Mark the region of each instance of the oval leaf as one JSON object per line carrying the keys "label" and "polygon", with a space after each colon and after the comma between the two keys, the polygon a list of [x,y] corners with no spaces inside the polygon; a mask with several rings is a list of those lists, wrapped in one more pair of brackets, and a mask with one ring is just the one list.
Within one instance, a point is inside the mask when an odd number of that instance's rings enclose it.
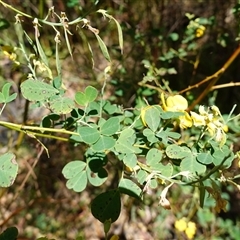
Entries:
{"label": "oval leaf", "polygon": [[119,190],[110,190],[99,195],[94,199],[93,200],[91,204],[91,211],[94,217],[98,219],[99,221],[103,223],[107,221],[111,220],[112,223],[116,221],[118,218],[120,214],[121,208],[120,194]]}
{"label": "oval leaf", "polygon": [[197,160],[200,162],[204,164],[211,164],[213,162],[213,158],[211,154],[209,152],[207,153],[201,153],[197,155]]}
{"label": "oval leaf", "polygon": [[128,179],[122,178],[119,183],[119,188],[120,192],[126,194],[130,196],[138,199],[141,200],[142,191],[140,187],[135,183],[132,181]]}
{"label": "oval leaf", "polygon": [[21,84],[21,89],[23,97],[30,101],[44,101],[55,95],[59,93],[60,92],[51,85],[40,81],[37,81],[32,79],[28,79]]}
{"label": "oval leaf", "polygon": [[80,172],[84,170],[86,166],[86,163],[82,161],[76,160],[74,161],[72,161],[65,165],[65,166],[62,171],[63,174],[66,179],[69,179],[74,177]]}
{"label": "oval leaf", "polygon": [[17,175],[18,169],[18,165],[15,159],[16,158],[14,154],[10,153],[5,153],[4,155],[0,156],[0,187],[8,187],[12,185]]}
{"label": "oval leaf", "polygon": [[119,118],[115,117],[111,117],[113,118],[110,118],[102,125],[100,130],[101,132],[101,134],[110,136],[114,134],[118,131],[119,131],[120,127],[120,123]]}
{"label": "oval leaf", "polygon": [[109,150],[115,146],[116,140],[114,138],[107,136],[100,136],[100,137],[97,141],[97,142],[92,145],[92,149],[97,152],[103,152],[101,151]]}
{"label": "oval leaf", "polygon": [[144,119],[147,126],[154,132],[157,130],[160,124],[160,114],[159,110],[154,107],[150,107],[145,110],[145,114]]}
{"label": "oval leaf", "polygon": [[75,100],[77,103],[78,104],[82,106],[84,106],[88,104],[88,101],[86,95],[82,92],[77,92],[75,95]]}
{"label": "oval leaf", "polygon": [[92,144],[96,142],[97,142],[100,137],[100,134],[98,130],[94,128],[88,127],[82,127],[80,128],[79,129],[79,133],[83,141],[88,144]]}
{"label": "oval leaf", "polygon": [[159,163],[162,159],[162,152],[159,150],[155,148],[153,148],[149,150],[146,156],[146,159],[147,163],[149,166],[154,165],[157,163]]}
{"label": "oval leaf", "polygon": [[126,154],[123,159],[124,164],[129,167],[132,168],[134,168],[137,164],[137,156],[135,154],[131,153],[127,154]]}
{"label": "oval leaf", "polygon": [[97,98],[98,94],[98,93],[97,89],[91,86],[88,86],[85,90],[85,95],[88,102],[92,102]]}

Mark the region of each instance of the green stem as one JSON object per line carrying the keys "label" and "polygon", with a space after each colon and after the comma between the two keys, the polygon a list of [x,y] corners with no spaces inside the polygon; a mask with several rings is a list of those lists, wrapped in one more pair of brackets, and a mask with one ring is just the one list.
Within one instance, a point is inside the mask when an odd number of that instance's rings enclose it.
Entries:
{"label": "green stem", "polygon": [[220,164],[216,166],[204,176],[201,178],[196,180],[189,183],[186,183],[186,185],[192,185],[199,182],[202,182],[210,178],[210,176],[220,169],[223,164],[228,158],[230,155],[231,154],[227,155],[222,161],[221,164]]}
{"label": "green stem", "polygon": [[19,14],[29,18],[31,18],[33,17],[29,15],[23,12],[22,12],[19,10],[15,8],[8,4],[7,4],[1,0],[0,1],[0,2],[3,6],[12,10]]}
{"label": "green stem", "polygon": [[50,136],[52,135],[47,135],[43,133],[38,133],[33,131],[36,131],[45,132],[60,133],[72,135],[79,135],[78,133],[70,131],[63,129],[45,128],[44,127],[28,126],[19,124],[11,123],[3,121],[0,121],[0,125],[16,131],[24,132],[28,131],[32,133],[33,134],[40,136]]}

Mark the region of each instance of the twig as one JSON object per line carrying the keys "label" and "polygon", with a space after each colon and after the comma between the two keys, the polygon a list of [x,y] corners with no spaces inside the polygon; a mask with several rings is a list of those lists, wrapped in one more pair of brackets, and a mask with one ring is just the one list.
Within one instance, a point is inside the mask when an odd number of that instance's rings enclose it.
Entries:
{"label": "twig", "polygon": [[[200,95],[191,105],[188,109],[188,111],[192,110],[208,93],[211,89],[216,83],[219,79],[220,77],[227,69],[237,57],[240,53],[240,44],[238,47],[227,61],[223,66],[222,68],[217,71],[217,72],[210,76],[204,79],[201,83],[201,85],[203,81],[206,82],[212,79],[212,80]],[[196,85],[199,86],[199,84]]]}

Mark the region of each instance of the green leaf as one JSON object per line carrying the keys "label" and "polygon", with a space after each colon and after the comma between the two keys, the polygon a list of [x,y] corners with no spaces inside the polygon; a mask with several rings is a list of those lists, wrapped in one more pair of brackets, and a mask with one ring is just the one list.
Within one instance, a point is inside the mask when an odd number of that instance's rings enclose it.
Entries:
{"label": "green leaf", "polygon": [[63,174],[66,179],[69,179],[75,176],[80,172],[84,170],[86,167],[86,163],[82,161],[78,160],[73,160],[75,161],[72,161],[65,165],[65,166],[62,171]]}
{"label": "green leaf", "polygon": [[66,185],[68,189],[72,189],[76,192],[80,192],[82,191],[86,188],[87,184],[86,164],[86,163],[82,161],[75,160],[65,165],[65,166],[62,171],[63,174],[66,179],[68,179]]}
{"label": "green leaf", "polygon": [[125,155],[123,159],[124,164],[129,167],[132,168],[134,168],[137,164],[137,156],[133,153],[129,153]]}
{"label": "green leaf", "polygon": [[11,153],[6,153],[0,156],[0,187],[8,187],[12,185],[17,175],[18,169],[18,165],[15,159],[16,159],[15,155]]}
{"label": "green leaf", "polygon": [[169,139],[170,140],[169,138],[178,139],[182,136],[178,133],[172,132],[172,129],[170,128],[166,128],[166,129],[161,131],[156,134],[156,137],[160,138],[165,146],[169,141],[170,143]]}
{"label": "green leaf", "polygon": [[151,179],[149,185],[150,188],[155,189],[159,186],[158,185],[157,179]]}
{"label": "green leaf", "polygon": [[5,86],[2,87],[2,93],[5,99],[6,99],[10,96],[9,95],[10,88],[12,84],[11,83],[7,83],[3,85]]}
{"label": "green leaf", "polygon": [[[35,39],[37,47],[38,52],[42,61],[46,66],[47,67],[49,67],[48,62],[48,60],[44,51],[40,43],[39,38],[40,37],[36,36]],[[36,35],[38,34],[34,34]]]}
{"label": "green leaf", "polygon": [[16,99],[17,95],[17,93],[14,93],[8,97],[5,102],[7,103],[11,102]]}
{"label": "green leaf", "polygon": [[166,120],[167,119],[171,119],[178,118],[180,116],[185,115],[181,112],[170,112],[168,111],[164,112],[164,111],[160,113],[161,118]]}
{"label": "green leaf", "polygon": [[96,128],[92,128],[90,127],[85,126],[78,129],[80,130],[78,131],[83,141],[88,144],[92,144],[96,142],[97,142],[100,137],[100,134],[99,132]]}
{"label": "green leaf", "polygon": [[107,180],[108,174],[106,170],[107,169],[101,168],[103,167],[96,169],[98,170],[92,170],[88,165],[87,170],[87,174],[89,182],[94,186],[99,186],[101,185]]}
{"label": "green leaf", "polygon": [[21,84],[21,89],[23,97],[30,101],[44,101],[55,95],[59,93],[60,92],[51,85],[40,81],[39,81],[31,79],[28,79]]}
{"label": "green leaf", "polygon": [[154,107],[152,107],[148,108],[145,112],[145,116],[144,119],[148,127],[154,132],[159,128],[160,122],[160,113],[158,109]]}
{"label": "green leaf", "polygon": [[230,157],[226,159],[224,163],[225,168],[230,166],[233,159],[231,150],[226,145],[221,148],[220,150],[217,145],[215,146],[214,147],[214,152],[212,156],[213,156],[213,164],[216,166],[222,164],[223,160],[227,157],[229,156]]}
{"label": "green leaf", "polygon": [[116,143],[115,146],[116,151],[120,153],[126,153],[124,154],[134,153],[138,153],[140,149],[137,147],[133,146],[132,142],[126,139],[123,139],[119,138]]}
{"label": "green leaf", "polygon": [[168,68],[167,70],[168,74],[177,74],[177,72],[175,68]]}
{"label": "green leaf", "polygon": [[141,169],[140,169],[137,174],[137,178],[139,183],[142,184],[145,182],[148,176],[148,173],[145,171]]}
{"label": "green leaf", "polygon": [[84,92],[86,97],[86,100],[89,102],[94,102],[92,101],[96,100],[97,96],[98,96],[98,92],[97,89],[91,86],[90,86],[86,87],[86,88]]}
{"label": "green leaf", "polygon": [[18,236],[18,229],[15,227],[9,227],[0,234],[0,240],[16,240]]}
{"label": "green leaf", "polygon": [[5,98],[2,92],[0,92],[0,103],[4,103],[5,102]]}
{"label": "green leaf", "polygon": [[179,34],[174,32],[170,34],[169,35],[169,39],[170,37],[172,41],[177,41],[179,38]]}
{"label": "green leaf", "polygon": [[181,159],[189,155],[190,154],[192,154],[190,149],[184,146],[182,147],[175,144],[173,144],[169,145],[166,149],[166,153],[169,158],[176,159]]}
{"label": "green leaf", "polygon": [[2,88],[2,92],[0,94],[0,103],[8,103],[14,100],[15,98],[16,100],[17,94],[18,93],[13,93],[12,95],[8,95],[10,94],[10,88],[12,84],[10,83],[6,83]]}
{"label": "green leaf", "polygon": [[201,174],[206,172],[206,166],[202,164],[200,164],[197,160],[196,162],[196,158],[191,155],[188,155],[190,156],[184,158],[181,162],[180,165],[181,171],[189,171],[193,174],[195,175],[196,173],[200,175]]}
{"label": "green leaf", "polygon": [[104,101],[103,103],[103,107],[102,107],[103,109],[107,114],[112,115],[115,113],[120,113],[120,114],[122,113],[121,108],[121,107],[115,104],[112,104],[112,103],[108,101]]}
{"label": "green leaf", "polygon": [[88,103],[87,97],[86,97],[85,93],[81,92],[77,92],[75,95],[75,100],[77,103],[78,104],[82,106],[86,106]]}
{"label": "green leaf", "polygon": [[132,181],[128,179],[122,178],[119,183],[119,188],[120,192],[126,194],[130,196],[138,199],[141,200],[142,191],[141,189],[137,184]]}
{"label": "green leaf", "polygon": [[74,109],[75,105],[73,100],[67,97],[64,97],[59,95],[59,96],[53,99],[49,102],[50,106],[50,108],[54,113],[59,114],[65,114],[69,113]]}
{"label": "green leaf", "polygon": [[207,164],[211,164],[213,162],[213,158],[211,154],[209,153],[211,152],[206,152],[208,153],[200,153],[197,155],[197,159],[200,163]]}
{"label": "green leaf", "polygon": [[101,126],[100,130],[101,134],[105,135],[110,136],[114,134],[116,134],[117,130],[118,132],[120,128],[120,123],[119,118],[115,117],[111,117],[113,118],[110,118]]}
{"label": "green leaf", "polygon": [[60,76],[58,76],[54,78],[53,81],[53,85],[56,89],[60,89],[62,85],[62,80]]}
{"label": "green leaf", "polygon": [[166,176],[164,177],[168,177],[172,176],[173,172],[173,167],[171,163],[169,163],[165,165],[161,163],[157,163],[157,164],[151,166],[151,170],[153,171],[157,171],[161,173],[161,175]]}
{"label": "green leaf", "polygon": [[99,139],[92,145],[92,149],[97,152],[99,152],[112,149],[115,145],[116,144],[116,140],[113,138],[109,136],[103,136],[101,135]]}
{"label": "green leaf", "polygon": [[159,141],[157,137],[156,137],[154,132],[151,130],[147,128],[143,130],[143,135],[148,138],[146,139],[152,144],[153,144]]}
{"label": "green leaf", "polygon": [[79,172],[76,176],[72,178],[67,181],[66,185],[68,189],[72,189],[76,192],[81,192],[86,188],[87,184],[87,176],[86,171],[81,171],[83,172]]}
{"label": "green leaf", "polygon": [[119,139],[128,139],[132,137],[135,133],[135,131],[134,130],[130,128],[127,128],[123,130],[120,135]]}
{"label": "green leaf", "polygon": [[112,190],[104,192],[99,195],[94,199],[93,200],[91,204],[91,211],[94,217],[103,223],[107,221],[111,220],[112,223],[116,221],[118,218],[120,214],[121,208],[121,204],[120,193],[118,189],[114,190]]}
{"label": "green leaf", "polygon": [[105,57],[107,61],[111,62],[111,59],[108,52],[107,48],[105,44],[98,34],[95,34],[96,37],[98,41],[99,45],[104,57]]}
{"label": "green leaf", "polygon": [[162,159],[162,152],[159,150],[155,148],[153,148],[149,150],[146,156],[146,162],[149,166],[154,165],[157,163],[159,163]]}

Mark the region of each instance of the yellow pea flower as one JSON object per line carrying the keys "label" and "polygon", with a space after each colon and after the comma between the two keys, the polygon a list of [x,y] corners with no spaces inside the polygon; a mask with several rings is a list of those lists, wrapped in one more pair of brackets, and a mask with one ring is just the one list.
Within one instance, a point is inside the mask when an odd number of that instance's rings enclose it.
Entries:
{"label": "yellow pea flower", "polygon": [[196,33],[195,34],[197,38],[198,38],[204,35],[206,28],[202,25],[198,25],[200,26],[196,29]]}
{"label": "yellow pea flower", "polygon": [[179,112],[186,110],[188,107],[188,103],[186,99],[182,96],[180,95],[170,96],[165,100],[163,92],[161,95],[162,105],[163,103],[163,108],[165,111],[169,111],[176,112],[181,111]]}
{"label": "yellow pea flower", "polygon": [[187,223],[186,218],[181,218],[181,219],[176,221],[174,225],[177,230],[181,232],[184,232],[185,231],[187,227]]}
{"label": "yellow pea flower", "polygon": [[193,239],[193,238],[196,233],[196,224],[195,223],[190,221],[189,223],[188,221],[187,227],[185,231],[186,234],[189,239]]}
{"label": "yellow pea flower", "polygon": [[179,125],[181,129],[183,129],[188,128],[192,126],[192,120],[190,116],[187,112],[186,113],[185,111],[183,116],[179,116]]}
{"label": "yellow pea flower", "polygon": [[15,64],[20,65],[20,64],[17,60],[17,54],[15,52],[16,48],[14,48],[10,46],[2,46],[1,49],[3,52],[5,56],[7,56],[10,60],[14,62]]}
{"label": "yellow pea flower", "polygon": [[188,239],[193,239],[193,238],[196,233],[196,225],[195,223],[190,221],[189,223],[186,218],[181,218],[181,219],[176,221],[174,225],[177,230],[181,232],[185,232],[186,236],[187,234]]}
{"label": "yellow pea flower", "polygon": [[183,129],[187,128],[192,126],[192,120],[189,114],[185,111],[188,107],[188,103],[186,99],[182,96],[180,95],[170,96],[165,100],[164,95],[162,92],[161,97],[163,108],[165,111],[176,112],[182,112],[185,114],[181,116],[180,115],[178,119],[179,121],[179,127]]}
{"label": "yellow pea flower", "polygon": [[190,114],[191,112],[191,117],[193,121],[193,125],[196,126],[202,126],[206,125],[205,117],[201,115],[191,111]]}

